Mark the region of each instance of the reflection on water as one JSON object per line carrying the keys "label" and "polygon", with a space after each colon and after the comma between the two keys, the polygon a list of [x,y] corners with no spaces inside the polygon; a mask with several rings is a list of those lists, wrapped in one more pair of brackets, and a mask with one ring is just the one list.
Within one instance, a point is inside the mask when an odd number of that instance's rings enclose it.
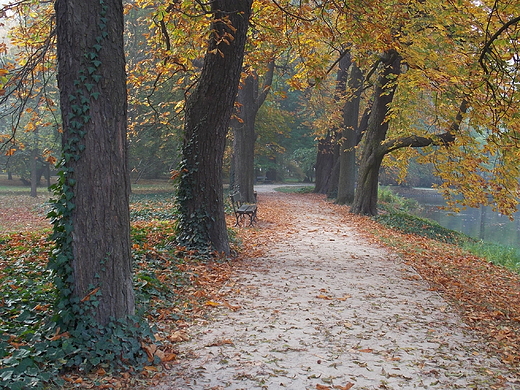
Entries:
{"label": "reflection on water", "polygon": [[438,223],[447,228],[461,232],[469,236],[479,239],[508,246],[520,247],[520,213],[515,213],[515,221],[510,221],[508,217],[493,211],[487,205],[478,209],[470,208],[463,210],[459,213],[455,213],[438,208],[445,205],[444,199],[437,191],[430,189],[412,189],[393,188],[402,196],[417,200],[423,207],[416,215],[437,221]]}

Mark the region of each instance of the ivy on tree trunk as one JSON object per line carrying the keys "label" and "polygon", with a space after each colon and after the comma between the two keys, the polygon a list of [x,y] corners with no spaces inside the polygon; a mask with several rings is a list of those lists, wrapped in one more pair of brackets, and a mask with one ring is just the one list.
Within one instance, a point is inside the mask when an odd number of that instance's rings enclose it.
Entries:
{"label": "ivy on tree trunk", "polygon": [[63,329],[93,318],[98,325],[106,325],[113,319],[120,319],[135,314],[130,243],[129,192],[130,186],[127,159],[127,144],[126,140],[127,122],[126,78],[123,39],[123,12],[121,0],[86,1],[82,0],[57,0],[55,4],[57,25],[58,79],[63,126],[61,171],[55,192],[59,197],[54,204],[54,211],[50,214],[54,224],[54,238],[57,246],[50,264],[56,275],[61,297],[59,306]]}
{"label": "ivy on tree trunk", "polygon": [[222,168],[226,138],[241,72],[252,0],[216,0],[211,3],[213,19],[208,49],[204,59],[203,69],[195,89],[189,96],[186,103],[186,113],[184,130],[183,157],[180,168],[180,179],[177,197],[180,212],[178,241],[180,245],[199,250],[214,250],[228,254],[230,250],[224,212]]}

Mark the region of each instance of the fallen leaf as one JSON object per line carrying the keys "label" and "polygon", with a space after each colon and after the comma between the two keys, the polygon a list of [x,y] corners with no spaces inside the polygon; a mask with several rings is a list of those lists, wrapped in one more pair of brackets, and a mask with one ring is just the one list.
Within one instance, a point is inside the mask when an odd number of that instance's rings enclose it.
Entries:
{"label": "fallen leaf", "polygon": [[232,340],[228,339],[224,339],[220,340],[217,340],[214,342],[206,346],[210,347],[217,346],[228,345],[232,345],[234,344]]}
{"label": "fallen leaf", "polygon": [[238,306],[234,306],[228,303],[229,302],[224,302],[224,306],[233,311],[238,311],[241,307],[237,305]]}
{"label": "fallen leaf", "polygon": [[153,344],[148,344],[142,343],[141,346],[146,353],[149,361],[153,361],[154,359],[155,352],[157,351],[157,346]]}
{"label": "fallen leaf", "polygon": [[347,390],[351,389],[354,385],[354,383],[348,382],[347,383],[345,386],[336,386],[333,388],[337,389],[342,390]]}
{"label": "fallen leaf", "polygon": [[175,360],[177,356],[175,353],[167,353],[163,351],[159,350],[157,350],[155,355],[162,361],[160,362],[167,362]]}
{"label": "fallen leaf", "polygon": [[179,342],[188,341],[189,339],[189,337],[186,332],[182,331],[176,331],[169,336],[167,337],[170,342]]}
{"label": "fallen leaf", "polygon": [[328,386],[326,386],[319,384],[317,384],[316,387],[317,390],[330,390],[332,389]]}
{"label": "fallen leaf", "polygon": [[319,299],[332,300],[332,298],[328,296],[321,294],[315,297]]}

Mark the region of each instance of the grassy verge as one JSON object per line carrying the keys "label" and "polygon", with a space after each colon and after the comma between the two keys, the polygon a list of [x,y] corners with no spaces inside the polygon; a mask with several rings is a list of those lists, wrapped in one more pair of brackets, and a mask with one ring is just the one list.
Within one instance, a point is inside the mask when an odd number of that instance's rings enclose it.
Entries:
{"label": "grassy verge", "polygon": [[443,227],[436,222],[428,219],[415,216],[409,213],[420,206],[416,201],[404,198],[394,193],[389,189],[382,187],[379,192],[380,206],[381,214],[374,218],[383,225],[407,234],[413,234],[446,243],[454,244],[476,256],[481,257],[494,264],[502,266],[515,272],[520,273],[520,248],[514,248],[477,240],[458,232]]}
{"label": "grassy verge", "polygon": [[312,193],[314,190],[314,186],[302,185],[304,186],[295,185],[291,185],[293,186],[283,186],[275,188],[275,192],[276,191],[284,193]]}

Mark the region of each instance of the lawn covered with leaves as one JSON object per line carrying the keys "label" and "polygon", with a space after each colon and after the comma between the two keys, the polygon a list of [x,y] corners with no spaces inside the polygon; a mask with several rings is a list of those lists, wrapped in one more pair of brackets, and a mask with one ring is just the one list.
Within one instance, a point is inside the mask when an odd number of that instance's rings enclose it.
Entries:
{"label": "lawn covered with leaves", "polygon": [[67,362],[75,353],[62,347],[67,336],[50,327],[55,292],[50,272],[46,269],[47,260],[53,244],[48,241],[50,230],[48,222],[42,218],[42,211],[45,207],[44,197],[37,198],[24,208],[8,208],[16,203],[16,197],[26,197],[22,191],[0,194],[0,198],[10,200],[1,203],[0,209],[24,224],[10,224],[7,219],[1,220],[3,231],[0,235],[0,388],[12,389],[43,388],[44,383],[62,386],[79,386],[106,388],[131,388],[157,374],[176,359],[175,344],[188,338],[184,330],[192,321],[205,315],[219,297],[219,287],[230,277],[231,269],[227,259],[215,259],[203,261],[177,247],[174,242],[175,215],[172,188],[167,184],[159,187],[137,186],[131,197],[131,218],[132,254],[134,261],[134,283],[136,288],[138,312],[147,319],[153,330],[155,340],[148,340],[142,343],[142,348],[148,357],[148,362],[137,368],[139,372],[130,371],[117,374],[108,367],[96,364],[96,355],[92,356],[91,362],[85,362],[85,366],[97,366],[93,373],[67,371]]}

